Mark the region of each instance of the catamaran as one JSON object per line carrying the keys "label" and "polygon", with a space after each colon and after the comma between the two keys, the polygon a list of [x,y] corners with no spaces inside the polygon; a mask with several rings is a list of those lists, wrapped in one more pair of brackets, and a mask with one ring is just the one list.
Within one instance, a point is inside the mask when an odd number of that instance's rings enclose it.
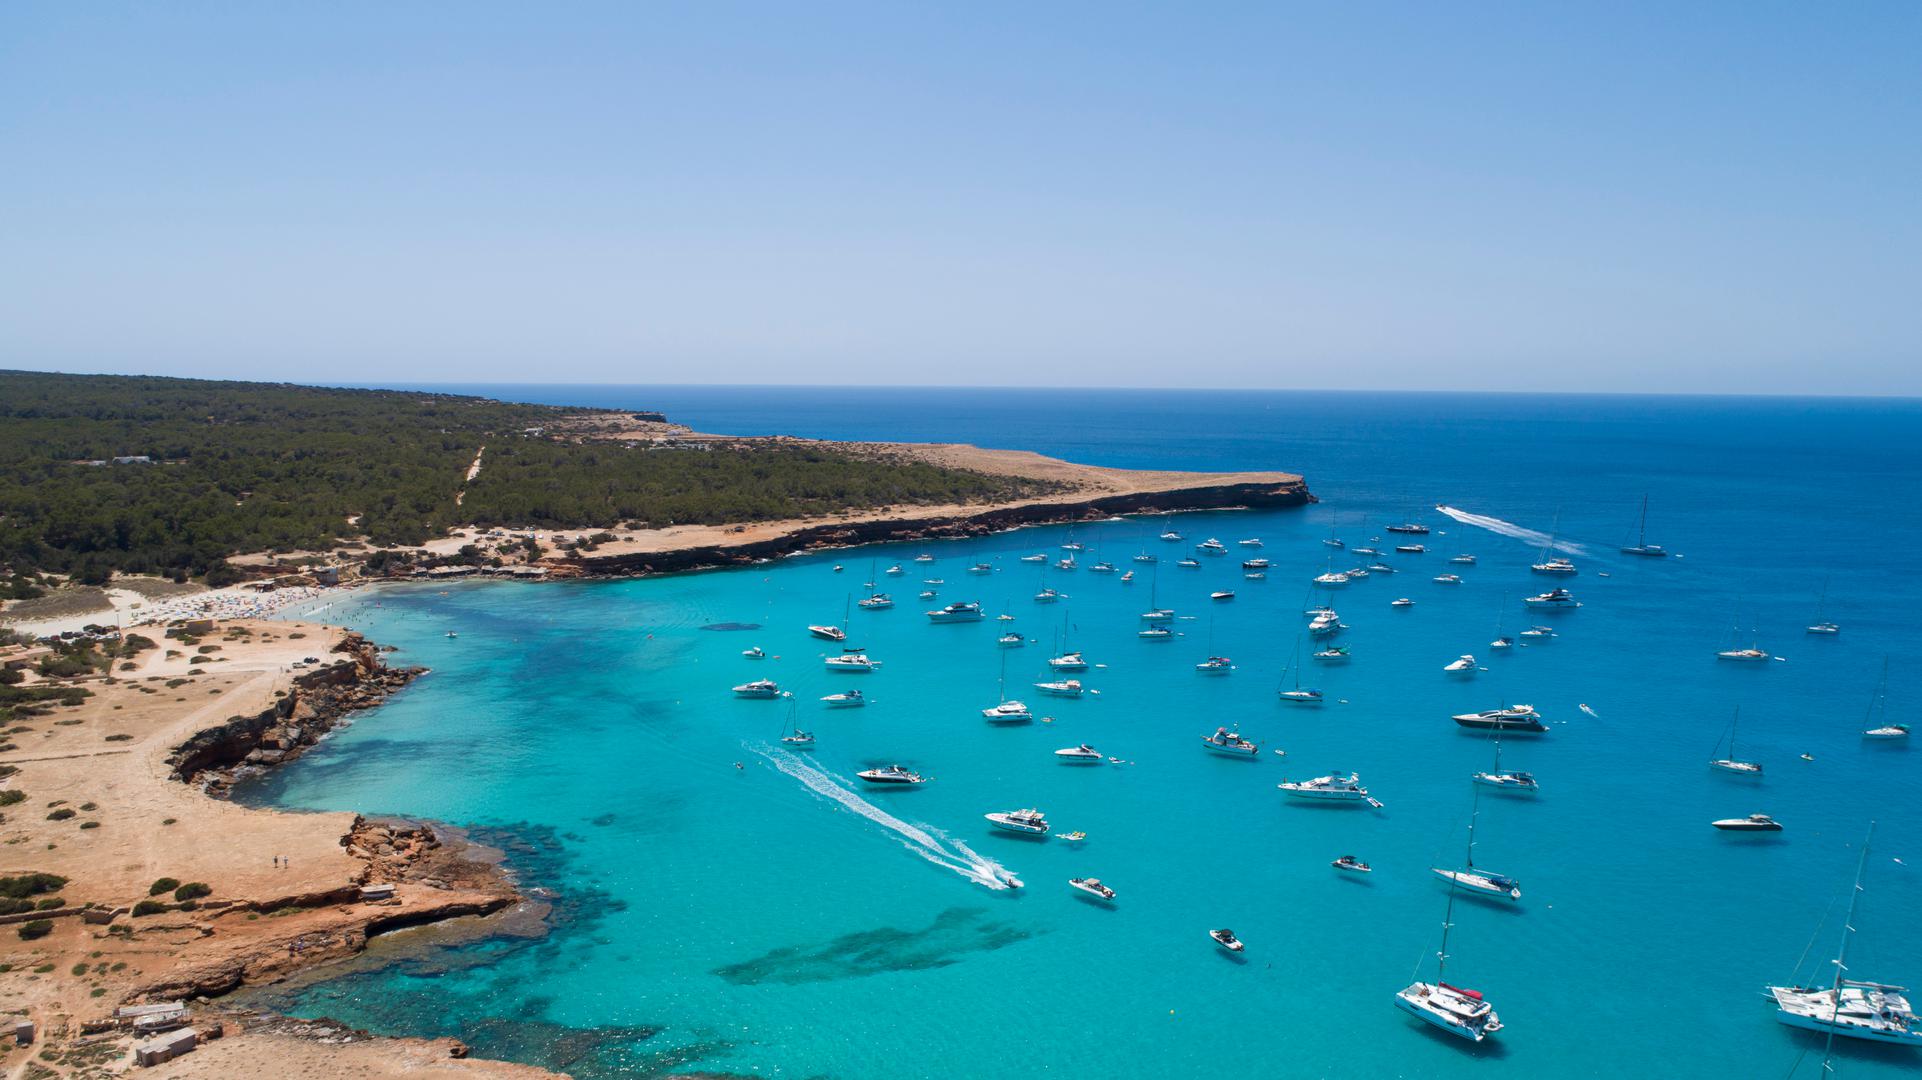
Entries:
{"label": "catamaran", "polygon": [[1005,676],[1007,656],[1006,652],[1002,652],[1000,674],[998,682],[998,704],[981,710],[981,714],[988,723],[1003,724],[1026,723],[1032,721],[1033,717],[1027,706],[1019,701],[1007,699],[1005,695]]}
{"label": "catamaran", "polygon": [[883,593],[876,593],[861,601],[857,602],[856,606],[865,610],[883,610],[893,608],[894,602],[889,594]]}
{"label": "catamaran", "polygon": [[[1446,966],[1449,959],[1448,942],[1453,925],[1452,916],[1455,891],[1451,888],[1448,893],[1438,958],[1437,980],[1432,983],[1417,980],[1397,993],[1395,1003],[1398,1008],[1442,1030],[1477,1043],[1501,1030],[1503,1026],[1492,1006],[1480,991],[1454,986],[1446,982]],[[1470,849],[1473,845],[1473,822],[1471,817]]]}
{"label": "catamaran", "polygon": [[1648,497],[1645,493],[1642,503],[1637,532],[1636,544],[1620,547],[1621,552],[1628,555],[1648,557],[1664,557],[1669,554],[1664,547],[1658,544],[1649,544],[1646,540],[1646,522],[1648,503]]}
{"label": "catamaran", "polygon": [[[1712,768],[1748,777],[1760,777],[1763,772],[1762,764],[1737,759],[1735,755],[1735,740],[1739,722],[1739,706],[1737,706],[1725,737],[1729,746],[1728,756],[1724,758],[1712,758],[1708,764]],[[1715,749],[1720,750],[1722,740],[1718,739]]]}
{"label": "catamaran", "polygon": [[1071,672],[1086,671],[1089,666],[1081,652],[1073,651],[1049,659],[1047,663],[1054,671]]}
{"label": "catamaran", "polygon": [[1862,844],[1848,912],[1843,922],[1844,931],[1834,962],[1834,975],[1829,986],[1770,986],[1765,989],[1777,1004],[1777,1021],[1783,1024],[1824,1033],[1831,1042],[1835,1036],[1899,1045],[1922,1046],[1922,1027],[1905,995],[1905,987],[1846,979],[1848,949],[1855,930],[1855,921],[1875,826],[1871,822],[1868,836]]}

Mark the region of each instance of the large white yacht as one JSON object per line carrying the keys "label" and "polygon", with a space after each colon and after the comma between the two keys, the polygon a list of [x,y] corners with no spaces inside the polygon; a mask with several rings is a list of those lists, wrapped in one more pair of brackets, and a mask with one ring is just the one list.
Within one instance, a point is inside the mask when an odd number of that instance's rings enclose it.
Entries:
{"label": "large white yacht", "polygon": [[1473,677],[1476,673],[1478,665],[1475,656],[1464,654],[1445,666],[1443,670],[1447,673],[1459,677]]}
{"label": "large white yacht", "polygon": [[1856,931],[1856,918],[1874,830],[1873,822],[1861,848],[1850,905],[1843,921],[1844,934],[1832,965],[1834,972],[1830,986],[1770,986],[1766,989],[1777,1005],[1778,1022],[1839,1037],[1899,1045],[1922,1046],[1922,1027],[1905,995],[1905,987],[1846,978],[1849,945]]}
{"label": "large white yacht", "polygon": [[980,621],[983,617],[982,606],[977,602],[957,602],[946,605],[945,608],[924,612],[932,623],[950,623]]}
{"label": "large white yacht", "polygon": [[1282,781],[1277,787],[1288,797],[1309,800],[1371,802],[1368,790],[1360,784],[1356,774],[1352,773],[1346,775],[1332,774],[1301,781]]}
{"label": "large white yacht", "polygon": [[984,814],[985,819],[998,828],[1008,831],[1027,835],[1044,836],[1048,832],[1049,824],[1041,812],[1035,809],[1028,809]]}
{"label": "large white yacht", "polygon": [[1544,593],[1525,598],[1524,602],[1528,607],[1566,609],[1579,608],[1581,605],[1567,589],[1557,588]]}
{"label": "large white yacht", "polygon": [[1573,575],[1578,573],[1578,569],[1572,561],[1564,557],[1554,557],[1539,563],[1531,564],[1531,570],[1536,573],[1555,575]]}
{"label": "large white yacht", "polygon": [[733,687],[733,692],[736,697],[752,699],[770,699],[778,697],[780,693],[778,684],[773,679],[760,679]]}
{"label": "large white yacht", "polygon": [[980,711],[983,718],[990,723],[1006,724],[1031,722],[1033,717],[1029,708],[1017,700],[1008,700]]}
{"label": "large white yacht", "polygon": [[1078,698],[1084,694],[1084,685],[1078,679],[1069,679],[1064,681],[1054,682],[1038,682],[1034,684],[1035,689],[1044,695],[1057,697]]}
{"label": "large white yacht", "polygon": [[1453,715],[1452,719],[1460,726],[1472,730],[1535,734],[1545,733],[1548,729],[1532,705],[1519,704],[1473,713]]}
{"label": "large white yacht", "polygon": [[1066,764],[1102,764],[1105,759],[1099,751],[1087,744],[1081,744],[1075,747],[1060,749],[1053,752],[1058,762]]}
{"label": "large white yacht", "polygon": [[842,673],[867,674],[879,669],[882,663],[872,659],[862,652],[852,652],[837,656],[829,657],[824,660],[826,671]]}

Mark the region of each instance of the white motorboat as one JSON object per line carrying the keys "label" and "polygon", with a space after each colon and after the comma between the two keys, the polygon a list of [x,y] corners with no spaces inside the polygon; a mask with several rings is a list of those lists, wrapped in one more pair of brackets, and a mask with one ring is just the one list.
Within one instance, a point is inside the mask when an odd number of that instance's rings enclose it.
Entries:
{"label": "white motorboat", "polygon": [[1312,636],[1327,636],[1335,634],[1344,628],[1337,614],[1329,612],[1318,616],[1312,620],[1307,628],[1307,632]]}
{"label": "white motorboat", "polygon": [[750,699],[772,699],[778,697],[780,693],[778,684],[773,679],[759,679],[732,688],[735,697]]}
{"label": "white motorboat", "polygon": [[879,785],[903,785],[910,786],[923,784],[930,779],[897,764],[861,771],[856,774],[859,779],[867,783]]}
{"label": "white motorboat", "polygon": [[1164,622],[1173,620],[1176,616],[1176,612],[1172,609],[1164,608],[1154,608],[1140,614],[1140,620],[1151,622]]}
{"label": "white motorboat", "polygon": [[1259,538],[1248,538],[1237,541],[1238,546],[1246,547],[1259,548],[1264,546],[1263,541]]}
{"label": "white motorboat", "polygon": [[1475,656],[1464,654],[1446,665],[1443,669],[1446,673],[1460,677],[1473,677],[1477,670],[1478,665]]}
{"label": "white motorboat", "polygon": [[936,560],[931,554],[924,553],[914,556],[913,561],[917,563],[931,563]]}
{"label": "white motorboat", "polygon": [[1394,533],[1414,535],[1426,535],[1431,531],[1427,526],[1412,522],[1407,522],[1397,525],[1389,525],[1385,527],[1386,531]]}
{"label": "white motorboat", "polygon": [[1230,673],[1235,669],[1231,659],[1223,656],[1211,656],[1195,665],[1196,670],[1202,674],[1209,675],[1224,675]]}
{"label": "white motorboat", "polygon": [[884,573],[889,576],[902,576],[905,572],[904,568],[899,563],[889,567]]}
{"label": "white motorboat", "polygon": [[1373,802],[1367,789],[1361,785],[1355,773],[1345,775],[1331,774],[1301,781],[1284,780],[1276,786],[1288,797],[1307,800],[1347,802]]}
{"label": "white motorboat", "polygon": [[1562,557],[1555,557],[1540,563],[1531,564],[1531,570],[1536,573],[1555,575],[1573,575],[1578,573],[1578,568],[1569,559]]}
{"label": "white motorboat", "polygon": [[[1851,901],[1843,922],[1844,932],[1832,965],[1835,974],[1827,988],[1810,985],[1766,987],[1777,1006],[1777,1021],[1786,1025],[1807,1029],[1827,1035],[1895,1045],[1922,1046],[1922,1028],[1902,986],[1847,979],[1849,946],[1856,931],[1857,908],[1862,894],[1874,827],[1873,823],[1861,848]],[[1829,1072],[1826,1054],[1823,1071]]]}
{"label": "white motorboat", "polygon": [[1170,530],[1160,534],[1159,539],[1165,542],[1180,542],[1183,538],[1180,533]]}
{"label": "white motorboat", "polygon": [[994,569],[992,565],[988,563],[976,563],[969,567],[967,573],[974,575],[987,575],[992,574]]}
{"label": "white motorboat", "polygon": [[1177,566],[1186,569],[1198,569],[1201,565],[1200,561],[1192,557],[1185,557],[1177,561]]}
{"label": "white motorboat", "polygon": [[1057,697],[1078,698],[1082,696],[1084,692],[1083,684],[1079,680],[1071,679],[1065,681],[1053,682],[1038,682],[1033,684],[1035,689],[1044,695]]}
{"label": "white motorboat", "polygon": [[1278,696],[1284,702],[1292,704],[1319,706],[1324,702],[1324,695],[1321,690],[1310,688],[1295,688],[1297,689],[1279,691]]}
{"label": "white motorboat", "polygon": [[997,637],[997,645],[1002,648],[1017,648],[1024,647],[1027,639],[1019,633],[1011,632]]}
{"label": "white motorboat", "polygon": [[932,589],[927,589],[918,593],[918,599],[923,600],[932,600],[937,598],[937,592]]}
{"label": "white motorboat", "polygon": [[922,584],[932,588],[945,585],[945,579],[939,578],[929,578],[923,580]]}
{"label": "white motorboat", "polygon": [[881,663],[870,658],[865,653],[855,652],[837,656],[825,658],[824,665],[827,671],[848,674],[869,674],[881,667]]}
{"label": "white motorboat", "polygon": [[1494,639],[1488,644],[1490,648],[1496,650],[1506,650],[1511,649],[1514,645],[1514,640],[1506,636],[1502,636]]}
{"label": "white motorboat", "polygon": [[1104,902],[1113,902],[1117,896],[1116,891],[1096,878],[1070,878],[1069,883],[1072,887],[1085,894]]}
{"label": "white motorboat", "polygon": [[976,602],[955,602],[947,605],[941,609],[928,611],[924,613],[932,623],[951,623],[980,621],[984,617],[981,605]]}
{"label": "white motorboat", "polygon": [[1067,556],[1058,560],[1054,563],[1054,567],[1058,570],[1065,571],[1073,571],[1077,568],[1078,564],[1072,556]]}
{"label": "white motorboat", "polygon": [[1217,602],[1233,600],[1236,594],[1232,591],[1223,590],[1221,591],[1215,591],[1210,594],[1210,599]]}
{"label": "white motorboat", "polygon": [[1371,547],[1358,547],[1351,550],[1356,554],[1371,557],[1379,557],[1381,553],[1379,550]]}
{"label": "white motorboat", "polygon": [[1097,750],[1085,743],[1075,747],[1055,750],[1054,755],[1060,763],[1069,764],[1102,764],[1105,760],[1104,756]]}
{"label": "white motorboat", "polygon": [[1028,809],[984,814],[985,819],[999,829],[1020,834],[1036,836],[1045,836],[1049,829],[1049,824],[1041,812],[1035,809]]}
{"label": "white motorboat", "polygon": [[1477,557],[1471,554],[1463,553],[1449,559],[1450,564],[1472,566],[1477,564]]}
{"label": "white motorboat", "polygon": [[1747,777],[1760,777],[1763,773],[1763,767],[1759,763],[1737,759],[1735,749],[1735,742],[1739,727],[1739,705],[1734,712],[1729,728],[1723,737],[1718,739],[1715,750],[1719,751],[1724,737],[1728,744],[1728,753],[1726,757],[1714,757],[1708,762],[1711,768]]}
{"label": "white motorboat", "polygon": [[1156,624],[1142,629],[1137,632],[1137,638],[1152,641],[1169,641],[1175,636],[1172,629],[1164,625]]}
{"label": "white motorboat", "polygon": [[1237,938],[1231,929],[1223,928],[1209,931],[1209,937],[1221,948],[1231,953],[1242,953],[1245,949],[1245,944]]}
{"label": "white motorboat", "polygon": [[1335,665],[1346,664],[1351,660],[1351,653],[1349,647],[1344,645],[1339,645],[1312,653],[1312,658],[1319,663]]}
{"label": "white motorboat", "polygon": [[1272,565],[1269,559],[1263,557],[1244,560],[1241,565],[1244,571],[1259,571],[1269,569]]}
{"label": "white motorboat", "polygon": [[1227,550],[1226,546],[1219,540],[1212,537],[1197,545],[1195,549],[1198,553],[1211,556],[1221,556],[1226,554]]}
{"label": "white motorboat", "polygon": [[1158,556],[1146,552],[1142,552],[1133,557],[1133,561],[1137,563],[1142,563],[1150,564],[1158,562]]}
{"label": "white motorboat", "polygon": [[1432,580],[1436,583],[1456,585],[1462,583],[1462,578],[1456,574],[1448,573],[1435,576]]}
{"label": "white motorboat", "polygon": [[1047,662],[1050,667],[1057,671],[1071,672],[1086,671],[1089,666],[1081,652],[1076,651],[1067,653],[1051,658]]}
{"label": "white motorboat", "polygon": [[1103,561],[1098,561],[1090,567],[1090,573],[1109,574],[1115,573],[1117,569],[1111,562]]}
{"label": "white motorboat", "polygon": [[837,642],[845,641],[847,637],[846,632],[838,626],[826,625],[812,625],[807,627],[808,633],[817,638]]}
{"label": "white motorboat", "polygon": [[1529,704],[1520,704],[1480,712],[1454,715],[1452,719],[1461,727],[1472,730],[1508,733],[1539,734],[1547,732],[1548,728],[1542,721],[1538,712]]}
{"label": "white motorboat", "polygon": [[990,723],[1007,724],[1032,722],[1033,716],[1027,706],[1017,700],[1008,700],[999,703],[995,706],[981,710],[982,717]]}
{"label": "white motorboat", "polygon": [[1357,567],[1344,572],[1351,581],[1365,579],[1370,576],[1370,572],[1366,569]]}
{"label": "white motorboat", "polygon": [[1581,605],[1567,589],[1557,588],[1544,593],[1525,598],[1524,602],[1526,606],[1536,608],[1559,609],[1578,609]]}
{"label": "white motorboat", "polygon": [[1331,866],[1336,869],[1354,873],[1372,873],[1372,866],[1352,855],[1343,855],[1331,861]]}
{"label": "white motorboat", "polygon": [[1061,550],[1073,552],[1080,552],[1086,550],[1083,544],[1070,540],[1060,545]]}
{"label": "white motorboat", "polygon": [[1840,626],[1833,622],[1820,622],[1806,626],[1806,633],[1818,635],[1835,635],[1840,633]]}
{"label": "white motorboat", "polygon": [[1402,597],[1390,602],[1390,606],[1404,608],[1415,606],[1415,601],[1410,598]]}
{"label": "white motorboat", "polygon": [[758,646],[754,646],[742,651],[743,658],[759,660],[765,658],[766,654],[764,649]]}
{"label": "white motorboat", "polygon": [[1044,588],[1036,593],[1033,598],[1036,603],[1050,604],[1058,602],[1062,595],[1052,588]]}
{"label": "white motorboat", "polygon": [[1254,581],[1258,581],[1265,580],[1266,574],[1264,571],[1244,571],[1243,576],[1245,580]]}
{"label": "white motorboat", "polygon": [[1338,588],[1348,585],[1352,579],[1349,574],[1342,572],[1328,572],[1317,576],[1312,580],[1316,586],[1328,589]]}
{"label": "white motorboat", "polygon": [[1552,628],[1545,626],[1531,626],[1530,628],[1521,632],[1519,636],[1528,639],[1530,644],[1544,644],[1550,642],[1559,635]]}
{"label": "white motorboat", "polygon": [[1226,756],[1255,760],[1259,759],[1259,746],[1224,727],[1218,727],[1213,735],[1200,737],[1204,748],[1210,752]]}
{"label": "white motorboat", "polygon": [[1024,563],[1045,563],[1047,560],[1047,555],[1040,553],[1027,555],[1021,556],[1019,560]]}
{"label": "white motorboat", "polygon": [[894,602],[889,594],[883,593],[876,593],[861,601],[857,602],[856,606],[865,610],[883,610],[893,608]]}
{"label": "white motorboat", "polygon": [[1427,550],[1425,545],[1419,544],[1396,545],[1394,549],[1397,553],[1409,554],[1423,554]]}
{"label": "white motorboat", "polygon": [[841,708],[862,707],[867,704],[867,700],[859,689],[855,689],[824,696],[819,699],[830,708]]}
{"label": "white motorboat", "polygon": [[1761,813],[1754,813],[1746,817],[1712,820],[1711,825],[1718,830],[1740,832],[1783,832],[1783,826],[1769,815]]}

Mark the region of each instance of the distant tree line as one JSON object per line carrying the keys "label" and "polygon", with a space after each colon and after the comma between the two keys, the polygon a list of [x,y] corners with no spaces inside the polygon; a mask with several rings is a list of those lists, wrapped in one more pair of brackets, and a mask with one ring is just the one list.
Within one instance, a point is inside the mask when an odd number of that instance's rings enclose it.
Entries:
{"label": "distant tree line", "polygon": [[[585,410],[441,394],[160,378],[0,372],[0,578],[48,570],[98,584],[117,571],[203,577],[217,585],[238,576],[223,561],[241,552],[319,550],[358,540],[381,546],[417,544],[459,525],[579,528],[634,520],[651,524],[751,521],[878,505],[976,501],[1029,491],[1032,483],[917,463],[876,460],[801,444],[724,444],[712,449],[632,448],[536,433]],[[467,468],[481,444],[488,446],[482,472],[456,504]]]}

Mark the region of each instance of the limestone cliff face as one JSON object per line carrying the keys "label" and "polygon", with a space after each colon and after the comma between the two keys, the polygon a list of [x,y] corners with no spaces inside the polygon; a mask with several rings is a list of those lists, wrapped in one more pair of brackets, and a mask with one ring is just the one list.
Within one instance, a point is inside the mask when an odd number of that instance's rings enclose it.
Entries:
{"label": "limestone cliff face", "polygon": [[173,751],[168,760],[176,780],[199,784],[211,794],[225,794],[239,771],[250,766],[267,767],[292,759],[313,745],[349,713],[381,704],[387,696],[424,672],[425,668],[389,668],[383,663],[378,650],[362,636],[350,633],[333,651],[344,655],[339,661],[296,677],[288,694],[260,713],[233,716],[223,723],[197,732]]}
{"label": "limestone cliff face", "polygon": [[1095,520],[1122,514],[1240,508],[1301,506],[1317,501],[1302,482],[1232,484],[1104,496],[1080,502],[1046,502],[991,509],[971,514],[827,524],[799,529],[776,538],[737,545],[712,545],[672,551],[566,559],[565,567],[587,574],[623,575],[675,572],[741,564],[812,549],[842,547],[871,543],[987,535],[1022,526]]}

